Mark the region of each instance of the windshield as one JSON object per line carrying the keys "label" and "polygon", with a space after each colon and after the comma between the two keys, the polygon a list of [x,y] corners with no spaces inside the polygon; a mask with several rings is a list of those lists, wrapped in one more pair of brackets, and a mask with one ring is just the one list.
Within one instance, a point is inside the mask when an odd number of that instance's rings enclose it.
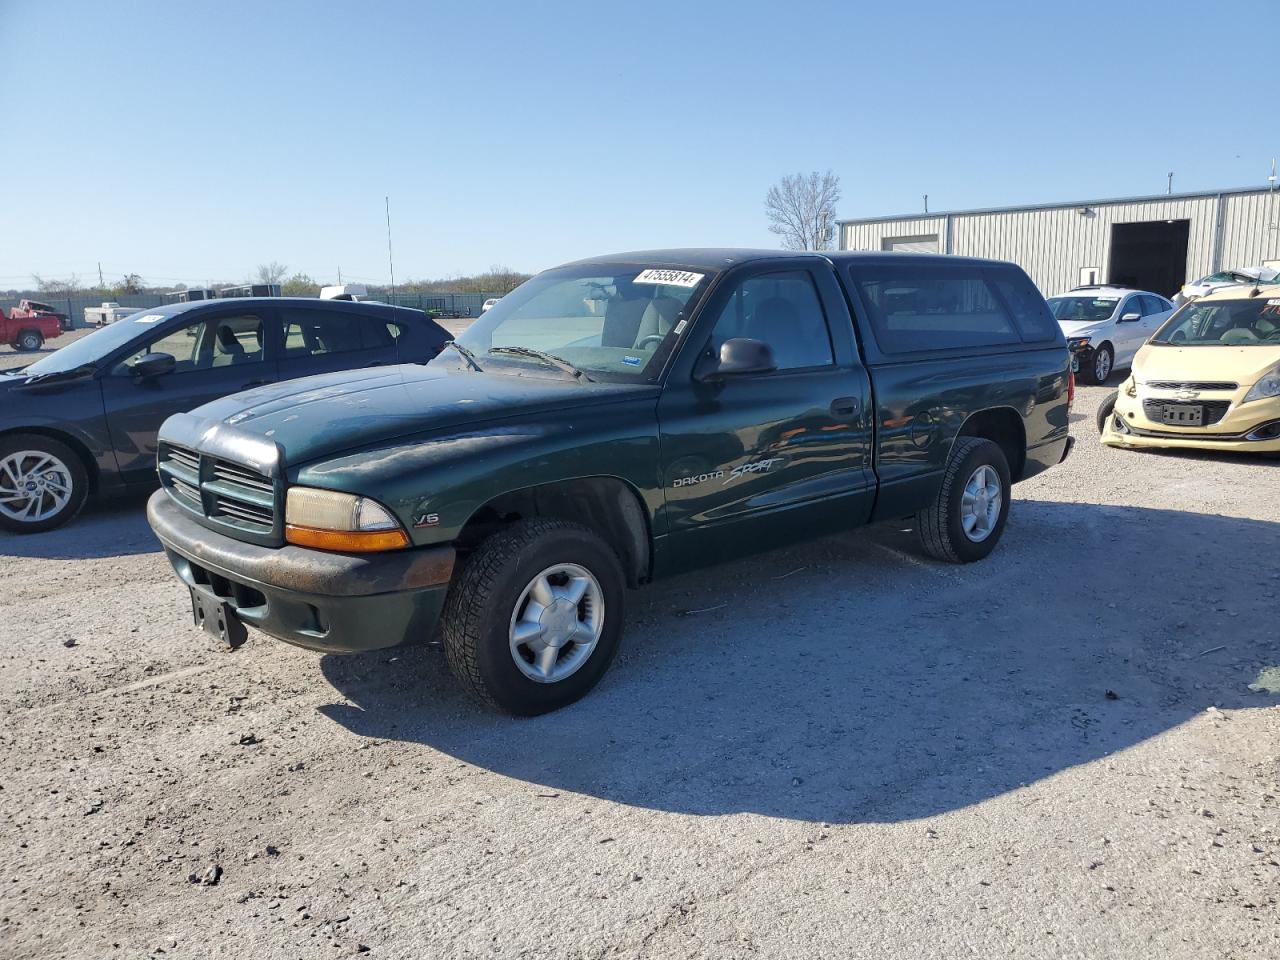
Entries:
{"label": "windshield", "polygon": [[1192,301],[1172,316],[1151,338],[1150,343],[1183,346],[1200,346],[1221,345],[1240,346],[1280,344],[1280,298],[1258,298],[1205,301]]}
{"label": "windshield", "polygon": [[1047,302],[1055,319],[1061,321],[1100,321],[1108,319],[1115,310],[1119,298],[1076,296],[1051,298]]}
{"label": "windshield", "polygon": [[[693,306],[713,274],[702,267],[698,271],[640,264],[587,264],[548,271],[533,278],[499,300],[456,340],[473,354],[486,372],[523,372],[532,367],[553,368],[546,360],[500,349],[514,347],[549,354],[572,365],[597,380],[638,382],[656,379],[687,321]],[[456,351],[447,351],[431,362],[455,365],[463,362]]]}
{"label": "windshield", "polygon": [[116,321],[60,348],[51,354],[22,369],[22,375],[33,375],[65,372],[98,361],[137,337],[143,335],[171,316],[173,308],[160,307],[140,311]]}

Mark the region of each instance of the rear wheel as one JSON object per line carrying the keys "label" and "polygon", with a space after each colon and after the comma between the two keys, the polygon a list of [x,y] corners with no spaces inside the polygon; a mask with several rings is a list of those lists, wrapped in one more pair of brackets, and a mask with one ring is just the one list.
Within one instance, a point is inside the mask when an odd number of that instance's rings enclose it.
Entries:
{"label": "rear wheel", "polygon": [[924,549],[936,559],[957,563],[971,562],[984,558],[994,549],[1002,534],[1007,519],[1011,490],[1010,474],[1005,454],[996,443],[982,438],[962,437],[955,441],[935,503],[917,514],[916,525]]}
{"label": "rear wheel", "polygon": [[88,492],[88,474],[79,456],[64,443],[42,435],[16,434],[0,439],[0,527],[15,533],[34,533],[54,529],[71,520],[83,506]]}
{"label": "rear wheel", "polygon": [[487,538],[463,563],[449,591],[443,618],[443,640],[449,667],[470,695],[489,707],[517,715],[536,715],[554,710],[578,700],[596,685],[613,659],[621,638],[625,584],[618,556],[593,532],[584,526],[561,520],[530,520],[517,523]]}
{"label": "rear wheel", "polygon": [[31,352],[39,350],[42,346],[44,342],[44,338],[40,332],[35,330],[24,330],[20,332],[17,341],[17,346],[19,350],[26,352]]}

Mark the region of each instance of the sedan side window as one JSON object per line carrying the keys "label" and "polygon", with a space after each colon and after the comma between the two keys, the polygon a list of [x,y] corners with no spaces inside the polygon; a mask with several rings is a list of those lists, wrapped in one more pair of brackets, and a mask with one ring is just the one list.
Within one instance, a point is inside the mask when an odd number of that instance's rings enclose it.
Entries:
{"label": "sedan side window", "polygon": [[1159,314],[1171,308],[1157,297],[1145,294],[1142,298],[1144,308],[1142,312],[1144,316],[1149,316]]}
{"label": "sedan side window", "polygon": [[717,354],[724,341],[733,338],[747,338],[762,341],[771,347],[779,370],[798,369],[831,366],[834,360],[827,324],[816,290],[806,271],[790,271],[750,277],[736,287],[717,320],[713,330],[710,349]]}
{"label": "sedan side window", "polygon": [[388,323],[376,317],[339,311],[286,308],[284,312],[284,358],[289,359],[380,348],[394,347],[399,331],[398,325]]}
{"label": "sedan side window", "polygon": [[113,368],[112,375],[131,375],[133,363],[149,353],[164,353],[172,355],[176,362],[171,375],[213,368],[259,362],[264,359],[264,327],[262,319],[254,314],[219,317],[209,320],[199,320],[158,337],[132,353]]}

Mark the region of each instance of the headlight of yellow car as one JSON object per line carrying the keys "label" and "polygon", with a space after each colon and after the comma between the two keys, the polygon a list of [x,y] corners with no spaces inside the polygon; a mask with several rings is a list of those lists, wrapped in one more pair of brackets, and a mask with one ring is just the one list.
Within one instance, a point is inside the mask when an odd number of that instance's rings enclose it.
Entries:
{"label": "headlight of yellow car", "polygon": [[1280,366],[1261,377],[1246,394],[1241,402],[1245,403],[1256,400],[1280,396]]}
{"label": "headlight of yellow car", "polygon": [[355,495],[305,487],[290,487],[287,492],[285,511],[285,538],[287,542],[307,547],[344,552],[373,552],[399,549],[408,546],[410,541],[402,526],[390,511],[375,501]]}

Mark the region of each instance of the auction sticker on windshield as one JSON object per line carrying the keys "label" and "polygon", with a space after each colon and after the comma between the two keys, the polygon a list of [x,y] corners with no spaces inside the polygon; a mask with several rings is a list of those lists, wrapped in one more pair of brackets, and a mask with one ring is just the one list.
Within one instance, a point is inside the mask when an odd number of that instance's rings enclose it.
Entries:
{"label": "auction sticker on windshield", "polygon": [[140,316],[132,319],[135,324],[150,324],[165,319],[165,315],[159,314],[147,314],[149,315]]}
{"label": "auction sticker on windshield", "polygon": [[704,278],[705,274],[670,269],[646,269],[635,278],[634,283],[655,284],[693,288]]}

